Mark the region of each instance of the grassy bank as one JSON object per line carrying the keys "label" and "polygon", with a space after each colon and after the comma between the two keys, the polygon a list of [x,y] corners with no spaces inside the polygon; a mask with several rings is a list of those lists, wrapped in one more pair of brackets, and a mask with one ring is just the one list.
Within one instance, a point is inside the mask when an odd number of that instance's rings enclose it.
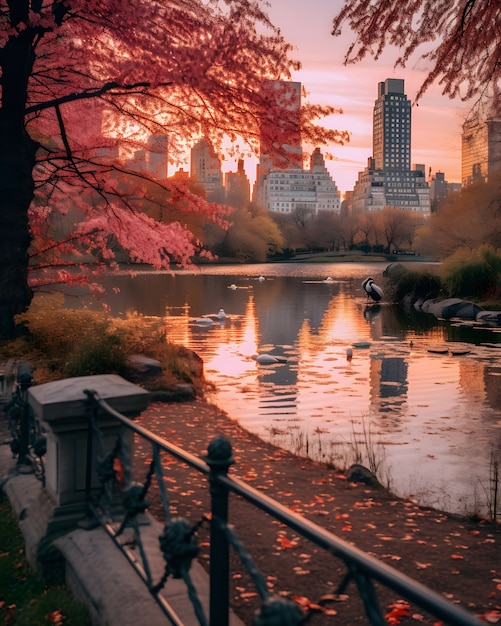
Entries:
{"label": "grassy bank", "polygon": [[87,626],[91,623],[86,607],[75,601],[68,589],[57,581],[43,579],[31,570],[25,558],[24,539],[7,497],[0,491],[0,623],[12,626],[44,626],[50,624],[67,624],[73,626]]}

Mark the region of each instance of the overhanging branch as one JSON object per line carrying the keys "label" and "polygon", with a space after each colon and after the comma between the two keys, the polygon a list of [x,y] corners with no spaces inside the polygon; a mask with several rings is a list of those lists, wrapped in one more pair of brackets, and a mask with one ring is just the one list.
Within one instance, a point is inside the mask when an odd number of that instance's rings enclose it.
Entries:
{"label": "overhanging branch", "polygon": [[[114,90],[119,89],[129,92],[136,89],[146,89],[151,87],[151,83],[147,81],[135,83],[130,85],[123,85],[117,82],[111,81],[99,88],[85,90],[79,93],[74,93],[31,106],[25,108],[25,115],[31,114],[69,102],[99,97]],[[158,84],[158,87],[167,87],[173,84],[171,82]]]}

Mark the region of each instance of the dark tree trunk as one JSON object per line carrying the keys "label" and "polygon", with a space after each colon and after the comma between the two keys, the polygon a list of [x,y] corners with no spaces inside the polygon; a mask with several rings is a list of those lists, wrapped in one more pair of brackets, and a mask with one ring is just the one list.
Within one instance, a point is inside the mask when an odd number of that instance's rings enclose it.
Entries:
{"label": "dark tree trunk", "polygon": [[10,133],[0,111],[0,339],[12,338],[15,334],[14,315],[25,311],[31,301],[32,293],[27,281],[28,265],[28,250],[30,242],[28,215],[28,210],[33,197],[33,169],[35,161],[36,144],[25,133],[14,142],[8,140]]}
{"label": "dark tree trunk", "polygon": [[[28,210],[32,201],[34,189],[33,173],[37,145],[28,135],[25,128],[25,112],[28,82],[33,67],[32,33],[25,30],[15,37],[11,37],[3,49],[1,59],[2,83],[0,118],[0,339],[12,338],[15,334],[14,316],[26,310],[32,298],[32,292],[28,285],[28,250],[30,243],[30,234],[28,218]],[[28,9],[28,2],[16,2],[11,4],[12,24],[16,24],[26,18]]]}

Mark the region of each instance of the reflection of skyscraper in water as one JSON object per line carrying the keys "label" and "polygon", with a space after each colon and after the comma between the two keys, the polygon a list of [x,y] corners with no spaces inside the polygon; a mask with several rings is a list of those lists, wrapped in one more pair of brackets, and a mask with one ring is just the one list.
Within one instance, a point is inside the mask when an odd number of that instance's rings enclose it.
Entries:
{"label": "reflection of skyscraper in water", "polygon": [[484,372],[486,397],[489,403],[493,408],[498,410],[501,409],[501,367],[493,365],[489,366],[486,366]]}
{"label": "reflection of skyscraper in water", "polygon": [[297,290],[297,282],[303,282],[300,278],[289,277],[280,281],[280,289],[271,281],[267,281],[254,290],[256,313],[259,331],[260,346],[273,346],[272,354],[288,358],[286,363],[262,369],[261,374],[262,380],[265,385],[269,383],[279,388],[281,393],[297,394],[296,388],[298,375],[295,351],[300,333],[306,319],[310,324],[310,332],[315,333],[321,325],[333,295],[333,289],[340,290],[338,285],[327,286],[316,284],[304,284]]}
{"label": "reflection of skyscraper in water", "polygon": [[[371,399],[371,405],[376,411],[380,413],[400,407],[406,400],[408,389],[408,365],[406,361],[403,357],[387,357],[383,356],[381,359],[375,358],[371,358],[370,371]],[[398,417],[394,413],[393,418]]]}
{"label": "reflection of skyscraper in water", "polygon": [[465,405],[471,404],[472,405],[478,404],[484,398],[491,407],[496,410],[501,410],[501,367],[493,363],[488,364],[467,358],[461,358],[458,360],[459,374],[459,381]]}
{"label": "reflection of skyscraper in water", "polygon": [[404,395],[407,393],[408,385],[407,379],[408,367],[404,359],[400,357],[392,357],[388,358],[383,358],[381,364],[380,387],[380,394],[381,398],[391,397]]}

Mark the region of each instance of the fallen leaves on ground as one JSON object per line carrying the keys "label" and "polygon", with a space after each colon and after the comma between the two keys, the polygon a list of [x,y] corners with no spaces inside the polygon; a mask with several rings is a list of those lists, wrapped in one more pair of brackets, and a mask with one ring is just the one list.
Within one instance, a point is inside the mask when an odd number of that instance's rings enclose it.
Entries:
{"label": "fallen leaves on ground", "polygon": [[298,541],[296,540],[291,540],[284,536],[280,536],[276,538],[279,545],[279,549],[290,549],[298,546]]}
{"label": "fallen leaves on ground", "polygon": [[387,607],[391,610],[385,615],[385,617],[389,625],[396,625],[401,623],[400,618],[410,616],[410,607],[409,603],[403,600],[397,600]]}
{"label": "fallen leaves on ground", "polygon": [[483,614],[479,616],[478,616],[481,621],[484,621],[488,623],[498,623],[501,619],[501,611],[499,610],[490,610]]}
{"label": "fallen leaves on ground", "polygon": [[54,611],[53,611],[44,615],[45,619],[54,624],[63,624],[64,622],[64,614],[58,609]]}
{"label": "fallen leaves on ground", "polygon": [[321,612],[327,615],[337,615],[337,610],[329,608],[317,603],[313,602],[308,598],[304,596],[293,595],[291,598],[293,600],[306,612]]}

